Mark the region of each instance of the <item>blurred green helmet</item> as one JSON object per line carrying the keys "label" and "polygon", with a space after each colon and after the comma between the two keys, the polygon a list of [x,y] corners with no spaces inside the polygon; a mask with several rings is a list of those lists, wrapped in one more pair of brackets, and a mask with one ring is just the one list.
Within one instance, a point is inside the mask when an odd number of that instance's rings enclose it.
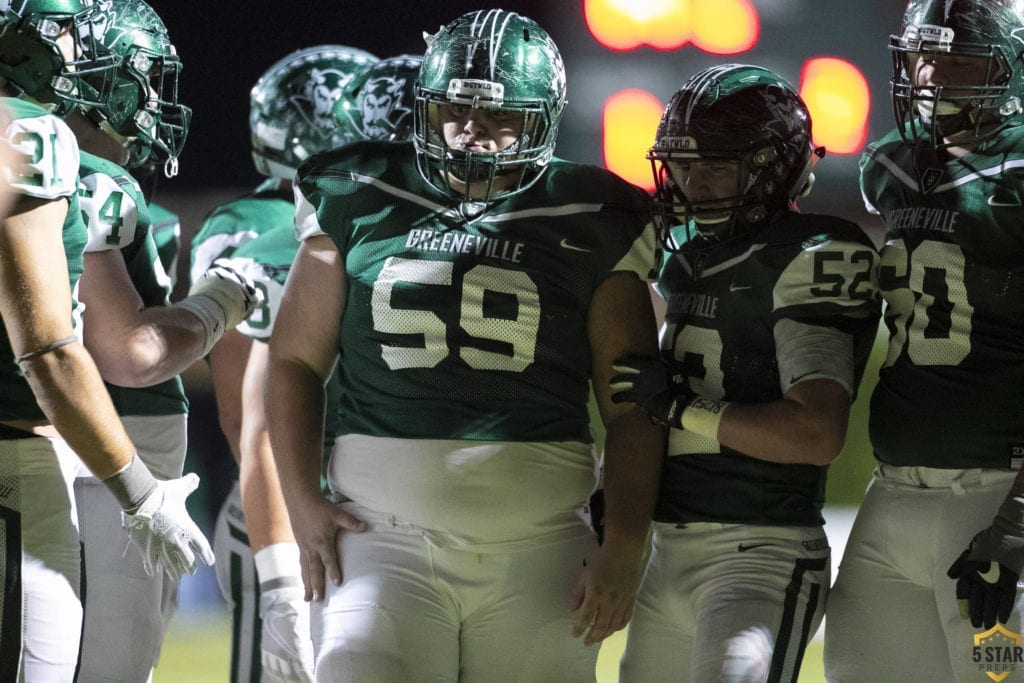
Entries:
{"label": "blurred green helmet", "polygon": [[[109,92],[111,83],[100,78],[87,86],[86,79],[102,73],[115,61],[94,43],[90,29],[90,21],[97,8],[92,0],[0,0],[0,81],[12,93],[38,103],[58,115],[65,115],[77,105],[100,106]],[[63,52],[57,40],[66,34],[71,39],[64,42],[68,55]]]}
{"label": "blurred green helmet", "polygon": [[320,45],[293,52],[272,65],[255,84],[250,93],[250,126],[253,161],[258,172],[265,176],[292,179],[298,166],[314,154],[336,148],[362,138],[350,126],[340,125],[334,114],[336,105],[350,79],[367,67],[376,62],[378,58],[360,49],[337,45]]}
{"label": "blurred green helmet", "polygon": [[342,96],[336,104],[334,113],[339,126],[350,128],[365,140],[406,141],[411,139],[413,127],[413,105],[415,97],[415,86],[422,61],[422,56],[400,55],[375,62],[355,75],[346,85]]}
{"label": "blurred green helmet", "polygon": [[[443,27],[435,35],[427,37],[428,47],[424,56],[417,87],[414,136],[419,172],[432,187],[456,199],[469,200],[469,182],[485,182],[487,188],[484,201],[491,201],[520,193],[537,181],[553,156],[559,123],[566,104],[566,81],[564,65],[556,45],[544,30],[533,20],[515,13],[494,9],[467,13]],[[446,144],[443,134],[430,123],[430,109],[448,103],[477,108],[511,110],[523,115],[523,133],[508,149],[495,153],[479,153],[453,149]],[[493,189],[494,178],[510,174],[518,176],[507,190]],[[466,192],[456,192],[448,185],[449,176],[466,182]]]}
{"label": "blurred green helmet", "polygon": [[[182,65],[162,20],[150,6],[141,0],[97,0],[97,9],[90,22],[91,30],[104,50],[113,56],[117,62],[109,69],[110,93],[101,106],[84,108],[84,113],[91,121],[126,147],[131,153],[129,165],[136,166],[146,162],[152,154],[155,161],[164,162],[164,173],[169,177],[177,173],[178,158],[185,143],[191,118],[191,109],[179,103],[179,77]],[[89,78],[91,84],[98,79]]]}

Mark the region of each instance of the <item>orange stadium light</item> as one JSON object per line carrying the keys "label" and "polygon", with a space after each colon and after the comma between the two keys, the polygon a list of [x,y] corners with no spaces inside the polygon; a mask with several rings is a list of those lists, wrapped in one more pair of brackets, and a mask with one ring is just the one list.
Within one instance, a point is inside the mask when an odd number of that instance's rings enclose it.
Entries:
{"label": "orange stadium light", "polygon": [[663,110],[663,103],[651,93],[638,89],[628,89],[614,94],[605,103],[603,110],[603,147],[605,167],[628,181],[649,191],[654,189],[650,163],[645,157],[654,140],[654,136]]}
{"label": "orange stadium light", "polygon": [[584,17],[592,36],[602,45],[612,50],[627,51],[646,45],[659,50],[674,50],[690,42],[700,49],[716,54],[736,54],[751,49],[759,39],[760,26],[757,12],[750,0],[584,0]]}
{"label": "orange stadium light", "polygon": [[870,108],[870,95],[866,79],[860,70],[849,62],[838,58],[821,57],[807,60],[802,68],[800,93],[807,105],[812,118],[814,144],[825,146],[828,152],[835,154],[858,154],[866,141]]}

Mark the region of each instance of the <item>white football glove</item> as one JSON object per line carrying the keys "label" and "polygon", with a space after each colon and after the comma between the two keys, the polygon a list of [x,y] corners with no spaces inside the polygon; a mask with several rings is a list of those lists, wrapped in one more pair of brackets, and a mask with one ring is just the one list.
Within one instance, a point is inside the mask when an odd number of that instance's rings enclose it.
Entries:
{"label": "white football glove", "polygon": [[199,478],[194,472],[181,478],[156,482],[156,486],[134,513],[122,512],[123,525],[133,543],[142,555],[145,571],[151,575],[163,570],[176,582],[186,572],[193,574],[196,569],[196,554],[207,565],[214,564],[214,556],[208,541],[189,515],[185,506],[186,498],[198,487]]}
{"label": "white football glove", "polygon": [[203,353],[204,357],[226,331],[233,328],[248,317],[263,300],[263,295],[254,285],[252,281],[227,259],[216,259],[213,264],[190,288],[188,297],[175,305],[188,310],[198,317],[206,332],[206,341]]}
{"label": "white football glove", "polygon": [[304,599],[304,590],[300,579],[295,578],[290,580],[282,579],[266,582],[261,586],[260,613],[262,620],[261,651],[261,661],[263,672],[262,681],[278,683],[312,683],[314,667],[313,647],[310,632],[310,616],[309,605]]}

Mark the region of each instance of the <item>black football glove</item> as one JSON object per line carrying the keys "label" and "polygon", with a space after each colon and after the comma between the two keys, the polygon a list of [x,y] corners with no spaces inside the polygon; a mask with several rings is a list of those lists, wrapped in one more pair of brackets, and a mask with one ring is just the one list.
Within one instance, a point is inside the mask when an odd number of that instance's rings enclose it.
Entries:
{"label": "black football glove", "polygon": [[992,628],[997,621],[1006,623],[1016,602],[1017,586],[1024,563],[1024,493],[1016,484],[1001,506],[991,526],[979,532],[946,573],[950,579],[956,579],[956,594],[962,619],[970,618],[973,627]]}
{"label": "black football glove", "polygon": [[613,403],[635,403],[651,416],[652,421],[678,429],[682,429],[681,419],[683,411],[696,394],[689,388],[684,376],[677,370],[658,357],[627,355],[613,362],[613,369],[618,373],[609,380],[612,391],[611,399]]}

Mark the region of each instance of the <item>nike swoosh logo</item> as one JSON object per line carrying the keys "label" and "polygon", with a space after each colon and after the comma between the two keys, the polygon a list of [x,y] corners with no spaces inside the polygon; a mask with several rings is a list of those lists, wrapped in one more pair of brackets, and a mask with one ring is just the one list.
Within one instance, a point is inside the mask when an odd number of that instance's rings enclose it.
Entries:
{"label": "nike swoosh logo", "polygon": [[752,544],[744,544],[742,543],[738,545],[737,550],[739,552],[744,552],[758,548],[772,545],[768,543]]}
{"label": "nike swoosh logo", "polygon": [[999,580],[1000,574],[999,563],[995,562],[989,562],[989,569],[985,572],[978,572],[978,576],[983,580],[990,584],[996,584]]}
{"label": "nike swoosh logo", "polygon": [[578,247],[571,244],[566,240],[568,239],[563,238],[560,243],[560,247],[570,250],[582,252],[590,252],[591,250],[586,248]]}
{"label": "nike swoosh logo", "polygon": [[822,372],[821,368],[816,370],[804,373],[800,375],[791,377],[789,382],[791,385],[796,383],[805,378],[811,375],[817,374]]}
{"label": "nike swoosh logo", "polygon": [[735,292],[747,290],[752,289],[752,286],[738,286],[734,283],[731,283],[729,289],[730,292]]}
{"label": "nike swoosh logo", "polygon": [[1023,205],[1018,201],[1006,202],[1000,201],[996,199],[995,195],[993,195],[988,197],[987,202],[989,206],[996,207],[1019,207]]}

